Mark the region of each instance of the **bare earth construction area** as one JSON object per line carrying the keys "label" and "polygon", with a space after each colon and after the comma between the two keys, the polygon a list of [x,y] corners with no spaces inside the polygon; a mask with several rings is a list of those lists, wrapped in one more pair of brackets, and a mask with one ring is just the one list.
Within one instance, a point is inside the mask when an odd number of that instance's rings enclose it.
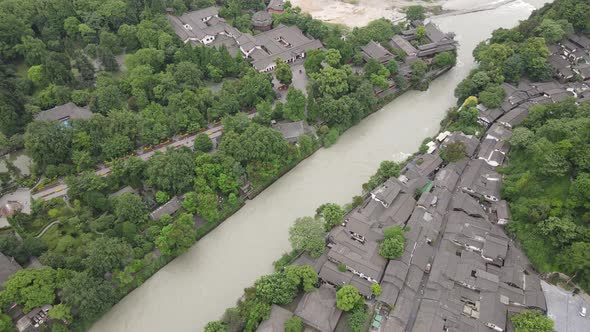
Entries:
{"label": "bare earth construction area", "polygon": [[516,0],[501,0],[497,1],[475,0],[440,0],[422,1],[418,0],[414,1],[410,0],[291,0],[292,5],[299,7],[305,12],[311,14],[314,18],[331,23],[342,24],[351,27],[358,27],[367,25],[370,21],[383,17],[395,21],[400,20],[404,18],[404,8],[415,5],[419,5],[423,6],[431,11],[441,11],[446,14],[473,12],[492,9]]}

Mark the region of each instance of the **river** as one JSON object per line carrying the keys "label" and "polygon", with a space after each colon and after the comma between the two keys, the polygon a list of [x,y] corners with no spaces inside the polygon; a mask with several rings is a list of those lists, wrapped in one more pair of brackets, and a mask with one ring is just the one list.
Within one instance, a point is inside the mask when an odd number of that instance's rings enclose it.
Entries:
{"label": "river", "polygon": [[474,66],[471,52],[476,45],[498,27],[511,27],[527,17],[534,8],[543,4],[543,0],[522,1],[518,0],[488,11],[433,19],[445,31],[454,31],[460,44],[457,66],[433,82],[428,90],[423,92],[413,91],[406,93],[346,132],[333,147],[319,151],[289,172],[195,245],[185,254],[171,262],[116,305],[92,327],[91,331],[98,332],[128,331],[133,332],[172,331],[178,332],[201,331],[208,321],[218,319],[227,307],[233,306],[245,287],[249,286],[259,277],[272,271],[271,263],[290,248],[288,241],[288,228],[297,217],[313,214],[317,206],[328,201],[345,204],[361,191],[361,185],[375,172],[381,160],[390,159],[398,160],[416,151],[423,139],[436,133],[447,109],[454,104],[453,89]]}

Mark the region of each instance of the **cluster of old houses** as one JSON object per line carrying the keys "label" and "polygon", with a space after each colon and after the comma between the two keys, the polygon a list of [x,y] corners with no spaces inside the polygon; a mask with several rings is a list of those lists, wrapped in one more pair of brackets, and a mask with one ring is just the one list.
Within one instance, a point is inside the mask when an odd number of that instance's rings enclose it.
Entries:
{"label": "cluster of old houses", "polygon": [[[261,32],[255,35],[241,32],[227,23],[223,18],[219,17],[217,7],[211,7],[186,13],[180,16],[175,16],[169,13],[168,17],[177,35],[186,43],[201,44],[213,47],[225,46],[232,55],[240,53],[251,62],[254,68],[262,72],[272,71],[276,66],[275,60],[279,58],[288,63],[292,63],[306,56],[306,52],[316,49],[322,49],[323,45],[320,41],[305,35],[298,27],[281,25],[272,29],[272,20],[271,13],[279,13],[283,11],[284,4],[283,0],[272,0],[265,11],[256,12],[252,17],[253,28]],[[392,38],[388,46],[391,50],[396,49],[405,55],[406,60],[404,64],[405,72],[409,74],[409,63],[418,58],[430,58],[438,53],[445,51],[454,51],[456,47],[456,42],[453,34],[441,32],[436,25],[432,23],[424,24],[420,21],[415,21],[401,35],[397,35]],[[378,43],[372,41],[361,48],[365,60],[376,59],[384,64],[395,57],[389,50]],[[429,42],[425,44],[414,47],[411,42],[417,38],[416,27],[424,27],[426,32],[425,36]]]}
{"label": "cluster of old houses", "polygon": [[[456,132],[439,135],[436,150],[418,157],[408,164],[399,178],[392,178],[373,191],[364,204],[345,217],[343,224],[330,232],[326,261],[317,269],[323,286],[335,295],[335,287],[345,284],[354,284],[365,297],[372,298],[371,283],[380,283],[383,292],[375,299],[393,308],[381,323],[380,329],[384,331],[469,331],[508,330],[508,315],[529,308],[545,309],[545,302],[538,277],[528,269],[526,258],[508,238],[500,226],[510,220],[506,202],[500,199],[501,177],[485,159],[489,149],[485,151],[477,138]],[[405,253],[398,259],[389,261],[379,255],[378,248],[385,229],[395,225],[407,228]],[[444,165],[437,152],[440,147],[456,141],[463,142],[471,159]],[[511,133],[506,129],[498,131],[496,127],[489,130],[486,139],[505,140]],[[294,312],[312,326],[317,323],[304,315],[306,310]],[[347,271],[338,270],[338,264],[345,264]]]}
{"label": "cluster of old houses", "polygon": [[[362,295],[380,304],[379,320],[372,327],[381,331],[407,331],[428,332],[459,331],[515,331],[509,317],[528,309],[546,310],[546,304],[538,276],[520,249],[504,232],[503,226],[511,220],[508,205],[501,197],[502,176],[494,169],[504,163],[512,128],[522,122],[533,105],[560,101],[569,96],[576,97],[578,102],[587,101],[590,88],[583,83],[565,84],[557,82],[535,83],[523,82],[516,86],[503,84],[508,96],[500,108],[491,110],[480,106],[480,120],[487,130],[481,139],[458,132],[441,132],[428,146],[428,152],[418,156],[405,167],[398,178],[391,178],[370,193],[363,204],[345,216],[341,225],[331,230],[327,237],[327,251],[317,260],[303,254],[293,264],[314,266],[321,280],[320,288],[304,295],[293,312],[277,307],[273,308],[270,318],[261,325],[259,331],[277,331],[276,327],[293,315],[301,317],[306,325],[322,332],[334,331],[343,313],[336,307],[336,288],[346,284],[354,285]],[[405,253],[399,259],[387,260],[379,255],[379,246],[384,237],[383,231],[393,225],[406,228]],[[463,142],[468,159],[445,164],[439,155],[440,149],[453,142]],[[372,283],[379,283],[383,292],[375,298],[371,290]]]}
{"label": "cluster of old houses", "polygon": [[242,33],[230,25],[218,15],[218,8],[212,7],[186,13],[180,16],[168,15],[169,20],[178,36],[186,43],[202,44],[215,47],[225,46],[231,54],[241,53],[244,57],[250,60],[253,67],[262,72],[272,71],[276,66],[275,60],[279,58],[289,64],[305,56],[309,50],[324,48],[319,40],[308,37],[298,27],[281,25],[271,29],[272,23],[271,13],[281,13],[284,5],[282,1],[271,1],[266,12],[256,12],[252,18],[254,28],[262,32],[253,36],[247,33]]}
{"label": "cluster of old houses", "polygon": [[[386,46],[372,40],[368,44],[361,47],[361,53],[365,61],[376,60],[383,64],[397,60],[399,73],[407,79],[412,75],[411,63],[419,58],[429,64],[430,64],[434,56],[443,52],[455,52],[457,48],[457,42],[453,33],[443,33],[434,23],[430,22],[425,24],[421,21],[412,21],[409,28],[396,35],[391,38]],[[394,92],[397,85],[392,83],[390,87],[384,90],[380,90],[375,87],[377,95],[381,96],[387,93]],[[424,36],[419,37],[417,33],[417,28],[421,28],[425,31]],[[428,42],[421,45],[417,43],[418,39]]]}
{"label": "cluster of old houses", "polygon": [[[401,35],[397,35],[392,38],[389,43],[392,48],[401,50],[407,56],[406,60],[412,61],[418,58],[426,58],[445,51],[455,51],[456,47],[456,43],[453,33],[444,33],[432,22],[425,24],[421,21],[417,20],[418,21],[412,21],[409,28],[401,32]],[[425,31],[425,36],[430,42],[415,46],[411,42],[419,38],[418,31],[419,27],[423,27]]]}
{"label": "cluster of old houses", "polygon": [[556,45],[551,45],[549,49],[551,53],[548,62],[554,67],[556,76],[563,82],[575,79],[578,79],[584,81],[590,80],[590,38],[583,35],[576,34],[572,34]]}
{"label": "cluster of old houses", "polygon": [[[453,33],[444,33],[432,22],[425,24],[421,21],[413,21],[408,29],[401,32],[401,34],[393,36],[389,42],[390,49],[402,54],[405,58],[405,65],[419,58],[425,59],[429,59],[436,54],[447,51],[455,51],[457,46]],[[374,59],[385,64],[396,57],[385,47],[379,43],[372,41],[361,48],[362,53],[364,60]],[[415,47],[411,42],[418,38],[416,31],[417,26],[425,28],[425,36],[429,42]]]}
{"label": "cluster of old houses", "polygon": [[[534,106],[563,101],[568,98],[576,98],[578,102],[590,102],[590,82],[573,82],[565,83],[554,81],[533,83],[523,80],[516,86],[506,83],[502,84],[507,96],[506,100],[502,103],[500,107],[489,109],[482,105],[477,105],[480,111],[479,120],[484,125],[502,126],[506,128],[511,128],[521,123],[528,115],[530,109]],[[501,163],[502,156],[496,153],[488,155],[488,159],[494,163]],[[483,141],[486,149],[493,145],[501,145],[504,143],[499,142]]]}

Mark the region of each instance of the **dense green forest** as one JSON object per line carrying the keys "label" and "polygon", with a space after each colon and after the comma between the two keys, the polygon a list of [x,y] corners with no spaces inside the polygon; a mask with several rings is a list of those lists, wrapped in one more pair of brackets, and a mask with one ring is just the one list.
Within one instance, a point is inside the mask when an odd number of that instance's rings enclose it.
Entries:
{"label": "dense green forest", "polygon": [[504,196],[509,200],[514,221],[507,228],[517,235],[531,261],[542,272],[561,271],[571,276],[586,289],[590,289],[590,118],[590,104],[576,105],[573,100],[560,103],[535,107],[522,127],[516,129],[510,141],[512,148],[509,165],[501,171],[505,176]]}
{"label": "dense green forest", "polygon": [[[507,227],[520,241],[532,263],[542,272],[560,271],[569,275],[586,290],[590,290],[590,198],[590,107],[588,103],[577,106],[574,99],[556,104],[535,106],[521,127],[515,129],[510,142],[512,146],[507,165],[500,170],[504,175],[503,195],[509,202],[514,220]],[[553,72],[546,60],[550,53],[548,46],[556,43],[572,32],[590,34],[590,2],[576,0],[559,0],[534,12],[530,18],[512,29],[499,29],[493,32],[492,37],[478,46],[473,53],[479,65],[454,91],[460,102],[471,96],[478,96],[481,102],[491,108],[498,107],[505,97],[503,89],[499,85],[504,82],[516,83],[524,77],[534,81],[543,81],[551,79]]]}
{"label": "dense green forest", "polygon": [[[294,24],[310,35],[323,41],[329,51],[311,51],[304,65],[311,79],[309,104],[298,91],[293,91],[285,104],[276,102],[269,74],[258,73],[240,56],[232,57],[225,48],[216,49],[183,44],[173,33],[163,13],[164,6],[172,6],[178,13],[211,5],[213,1],[173,1],[167,4],[160,1],[51,1],[43,2],[2,0],[0,4],[0,13],[3,24],[0,42],[1,65],[0,150],[15,150],[24,147],[35,162],[34,174],[54,178],[92,169],[97,163],[110,161],[126,155],[139,146],[160,144],[176,134],[196,131],[227,116],[256,109],[260,112],[255,122],[266,125],[273,119],[307,120],[325,124],[319,134],[328,135],[328,145],[343,131],[377,108],[378,104],[372,88],[388,86],[387,78],[393,78],[402,89],[411,84],[424,88],[427,65],[418,59],[413,65],[414,74],[409,83],[399,74],[395,60],[385,66],[373,60],[367,64],[363,75],[354,74],[348,63],[359,65],[363,62],[359,47],[371,40],[386,41],[402,27],[380,18],[363,28],[356,28],[348,32],[337,26],[328,26],[288,5],[283,15],[274,15],[274,24]],[[33,116],[40,111],[72,101],[79,106],[89,106],[95,116],[88,120],[76,120],[68,129],[55,123],[32,122]],[[252,27],[240,15],[249,16],[252,10],[264,8],[264,1],[231,1],[219,1],[221,15],[234,25],[248,33]],[[434,69],[454,65],[454,54],[444,53],[431,64]]]}

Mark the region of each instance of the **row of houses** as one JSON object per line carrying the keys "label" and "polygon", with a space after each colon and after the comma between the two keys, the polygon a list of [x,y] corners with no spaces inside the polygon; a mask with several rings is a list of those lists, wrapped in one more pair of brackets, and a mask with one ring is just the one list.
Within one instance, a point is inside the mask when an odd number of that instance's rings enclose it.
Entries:
{"label": "row of houses", "polygon": [[[500,126],[510,129],[522,123],[528,115],[531,108],[537,105],[541,105],[563,101],[569,98],[575,98],[580,102],[586,102],[590,101],[590,82],[576,82],[562,83],[557,81],[541,82],[537,82],[533,83],[523,80],[516,86],[503,82],[502,87],[506,93],[507,97],[499,108],[487,108],[480,104],[477,107],[480,112],[478,118],[480,123],[487,126],[494,124],[494,128],[501,131]],[[503,156],[496,154],[493,156],[488,156],[487,160],[495,166],[501,161]],[[488,139],[483,141],[488,148],[492,145],[498,144],[502,145],[504,142],[494,141]]]}
{"label": "row of houses", "polygon": [[[331,230],[327,237],[327,251],[317,260],[303,254],[293,264],[314,266],[322,284],[316,291],[305,294],[293,312],[274,307],[270,318],[261,325],[260,331],[272,331],[268,326],[280,326],[280,319],[294,315],[301,317],[307,326],[322,332],[334,331],[343,312],[336,308],[336,288],[346,284],[354,285],[364,297],[383,304],[381,308],[393,308],[379,314],[384,317],[378,323],[380,331],[440,332],[445,331],[515,331],[509,317],[531,308],[546,312],[546,304],[539,277],[515,242],[507,236],[503,228],[511,219],[507,202],[501,198],[502,176],[495,170],[505,162],[513,127],[521,123],[533,105],[560,101],[570,96],[586,102],[590,87],[580,83],[566,85],[558,82],[532,83],[524,81],[517,86],[503,84],[508,96],[500,108],[493,111],[480,106],[480,120],[487,128],[482,139],[458,132],[442,132],[428,144],[428,152],[416,157],[404,167],[399,177],[389,179],[371,192],[362,204],[346,215],[340,225]],[[406,242],[404,254],[396,260],[387,260],[378,253],[384,230],[392,226],[406,228]],[[468,158],[447,164],[440,158],[439,151],[452,142],[462,142]],[[379,283],[383,292],[375,298],[371,290],[372,283]],[[275,316],[275,311],[284,314]]]}
{"label": "row of houses", "polygon": [[584,81],[590,80],[590,38],[583,35],[575,34],[570,34],[563,40],[557,44],[549,47],[551,54],[548,60],[549,64],[554,68],[555,75],[559,80],[563,82],[575,79],[576,77]]}
{"label": "row of houses", "polygon": [[[298,27],[281,25],[271,29],[272,19],[268,12],[258,12],[253,17],[253,25],[264,32],[254,35],[241,32],[227,23],[223,18],[219,17],[217,6],[186,13],[180,16],[168,15],[169,20],[178,37],[186,43],[201,44],[214,47],[225,46],[233,55],[240,53],[249,60],[254,68],[261,72],[266,72],[274,70],[277,57],[289,64],[305,56],[308,51],[323,48],[323,44],[318,40],[306,36]],[[279,4],[275,1],[269,5],[269,12],[278,12],[270,8],[280,8]]]}

